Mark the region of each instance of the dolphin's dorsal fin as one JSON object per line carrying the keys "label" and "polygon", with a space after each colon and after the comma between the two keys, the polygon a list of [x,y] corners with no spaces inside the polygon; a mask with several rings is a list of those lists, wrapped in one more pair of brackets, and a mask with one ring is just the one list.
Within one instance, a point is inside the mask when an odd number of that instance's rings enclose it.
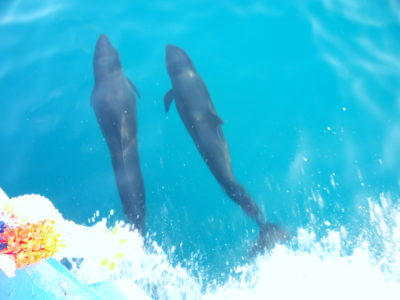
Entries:
{"label": "dolphin's dorsal fin", "polygon": [[174,98],[174,93],[172,88],[171,90],[170,90],[166,93],[164,97],[165,110],[166,114],[169,110],[171,104]]}
{"label": "dolphin's dorsal fin", "polygon": [[212,117],[216,124],[216,125],[220,125],[224,123],[222,119],[215,113],[214,115],[214,113],[210,115],[212,116]]}
{"label": "dolphin's dorsal fin", "polygon": [[224,123],[223,121],[218,115],[215,109],[215,108],[212,103],[210,99],[208,102],[208,104],[212,118],[215,121],[216,125],[220,125]]}
{"label": "dolphin's dorsal fin", "polygon": [[127,78],[128,81],[131,87],[138,97],[141,98],[141,96],[139,92],[135,86],[129,78]]}

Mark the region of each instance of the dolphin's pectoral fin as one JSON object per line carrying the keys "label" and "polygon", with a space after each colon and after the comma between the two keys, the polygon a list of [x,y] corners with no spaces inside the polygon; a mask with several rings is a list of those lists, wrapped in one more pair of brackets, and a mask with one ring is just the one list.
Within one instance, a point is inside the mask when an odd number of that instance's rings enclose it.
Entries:
{"label": "dolphin's pectoral fin", "polygon": [[130,79],[127,78],[128,81],[131,87],[138,97],[141,98],[141,96],[138,90],[135,86]]}
{"label": "dolphin's pectoral fin", "polygon": [[165,110],[166,114],[169,110],[171,104],[174,98],[174,93],[172,88],[171,90],[170,90],[166,93],[164,97]]}
{"label": "dolphin's pectoral fin", "polygon": [[279,226],[275,224],[266,222],[266,223],[260,225],[259,237],[252,249],[251,252],[252,255],[262,252],[266,250],[270,250],[277,244],[281,244],[287,242],[292,239],[293,235]]}

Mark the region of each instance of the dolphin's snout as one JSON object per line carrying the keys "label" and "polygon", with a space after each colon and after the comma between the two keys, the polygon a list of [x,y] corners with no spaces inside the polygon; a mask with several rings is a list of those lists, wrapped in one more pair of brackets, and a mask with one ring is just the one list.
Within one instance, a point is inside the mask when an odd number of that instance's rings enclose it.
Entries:
{"label": "dolphin's snout", "polygon": [[96,44],[94,56],[93,61],[94,65],[95,77],[100,78],[106,74],[109,74],[116,71],[121,69],[121,66],[118,53],[111,43],[109,39],[105,34],[101,34],[98,39]]}
{"label": "dolphin's snout", "polygon": [[100,35],[98,39],[100,41],[108,41],[109,40],[107,36],[106,37],[106,33],[105,35],[104,33]]}
{"label": "dolphin's snout", "polygon": [[167,44],[166,47],[166,58],[167,62],[172,64],[181,63],[185,63],[189,61],[188,57],[184,51],[184,50],[178,47],[171,44]]}
{"label": "dolphin's snout", "polygon": [[183,52],[184,51],[180,48],[176,46],[171,44],[168,44],[165,46],[166,50],[166,54],[167,58],[170,57],[170,58],[174,56],[180,56]]}
{"label": "dolphin's snout", "polygon": [[176,46],[171,44],[168,44],[165,46],[166,50],[166,61],[167,69],[170,74],[176,74],[188,69],[192,69],[194,68],[192,63],[189,57],[184,50]]}
{"label": "dolphin's snout", "polygon": [[108,49],[112,47],[111,43],[109,39],[105,34],[101,34],[98,39],[96,46],[96,50],[103,50]]}
{"label": "dolphin's snout", "polygon": [[165,46],[167,54],[169,52],[171,52],[176,51],[181,49],[179,48],[178,47],[171,44],[168,44]]}

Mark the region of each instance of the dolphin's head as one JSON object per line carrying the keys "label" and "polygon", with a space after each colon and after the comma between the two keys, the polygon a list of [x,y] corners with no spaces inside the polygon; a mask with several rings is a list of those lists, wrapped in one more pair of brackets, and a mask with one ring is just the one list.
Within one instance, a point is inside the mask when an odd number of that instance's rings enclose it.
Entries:
{"label": "dolphin's head", "polygon": [[192,62],[190,58],[183,49],[180,48],[176,46],[168,44],[167,46],[166,44],[166,62],[167,70],[170,76],[176,75],[182,72],[187,71],[193,71],[194,67]]}
{"label": "dolphin's head", "polygon": [[104,33],[98,39],[96,45],[93,63],[94,69],[95,78],[98,79],[105,77],[121,70],[121,65],[118,52],[111,44],[108,38]]}

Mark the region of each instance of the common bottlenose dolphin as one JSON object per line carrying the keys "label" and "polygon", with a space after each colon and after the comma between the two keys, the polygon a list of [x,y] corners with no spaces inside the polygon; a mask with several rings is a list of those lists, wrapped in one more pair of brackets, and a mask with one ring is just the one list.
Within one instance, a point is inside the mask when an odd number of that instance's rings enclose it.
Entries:
{"label": "common bottlenose dolphin", "polygon": [[107,36],[103,34],[99,38],[96,45],[93,62],[95,82],[91,97],[91,105],[93,108],[98,122],[109,149],[117,185],[123,208],[128,223],[133,224],[138,231],[143,234],[145,218],[145,192],[141,170],[139,162],[137,131],[136,102],[135,93],[140,97],[137,90],[130,80],[125,76],[121,65],[119,55],[117,51],[111,44]]}
{"label": "common bottlenose dolphin", "polygon": [[221,128],[223,121],[218,115],[213,104],[207,88],[204,82],[197,72],[190,58],[181,48],[171,45],[166,45],[166,65],[172,84],[172,89],[166,93],[164,100],[166,113],[167,113],[174,98],[177,109],[186,128],[189,132],[197,148],[210,170],[229,197],[241,207],[247,215],[251,217],[258,225],[260,229],[259,238],[255,247],[259,249],[270,248],[277,242],[283,241],[287,239],[287,234],[279,226],[266,222],[264,217],[259,208],[246,190],[235,178],[233,173],[231,160],[227,144]]}

